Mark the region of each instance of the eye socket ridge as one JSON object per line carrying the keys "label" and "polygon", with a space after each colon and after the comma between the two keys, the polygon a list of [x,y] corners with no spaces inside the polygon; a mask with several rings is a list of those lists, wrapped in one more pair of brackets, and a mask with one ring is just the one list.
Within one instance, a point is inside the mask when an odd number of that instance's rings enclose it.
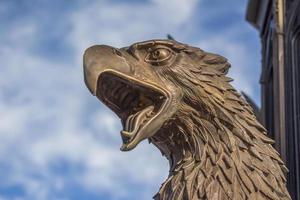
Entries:
{"label": "eye socket ridge", "polygon": [[167,63],[172,57],[174,54],[172,50],[168,48],[164,47],[157,47],[153,49],[150,49],[148,53],[145,58],[145,61],[153,65],[163,65]]}

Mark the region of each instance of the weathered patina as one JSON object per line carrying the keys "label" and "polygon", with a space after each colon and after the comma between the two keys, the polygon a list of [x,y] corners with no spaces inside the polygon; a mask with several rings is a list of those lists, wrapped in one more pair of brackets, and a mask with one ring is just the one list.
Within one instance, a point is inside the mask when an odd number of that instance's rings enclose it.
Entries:
{"label": "weathered patina", "polygon": [[211,200],[242,199],[290,199],[286,186],[285,174],[287,170],[279,155],[271,145],[275,142],[267,137],[265,128],[258,122],[253,113],[252,109],[242,96],[230,85],[232,79],[226,76],[230,65],[224,57],[204,51],[200,49],[171,40],[149,40],[151,41],[140,42],[120,49],[104,45],[92,46],[85,51],[84,58],[84,75],[86,84],[92,94],[96,96],[119,116],[122,122],[123,128],[121,135],[123,142],[121,150],[125,151],[133,149],[140,141],[147,139],[156,146],[169,161],[170,165],[169,177],[162,185],[158,193],[153,198],[157,200],[186,200],[207,199]]}

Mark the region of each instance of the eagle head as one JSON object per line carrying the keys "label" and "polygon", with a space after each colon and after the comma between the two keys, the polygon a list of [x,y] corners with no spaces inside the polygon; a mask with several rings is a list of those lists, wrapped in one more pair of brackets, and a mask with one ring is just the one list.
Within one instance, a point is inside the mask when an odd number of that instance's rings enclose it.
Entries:
{"label": "eagle head", "polygon": [[89,48],[85,51],[84,58],[84,72],[85,82],[92,94],[96,96],[119,116],[122,122],[123,128],[121,134],[123,141],[122,150],[131,150],[142,140],[153,137],[158,132],[163,132],[169,127],[168,124],[176,122],[176,118],[180,116],[180,110],[183,111],[185,104],[199,104],[198,99],[204,95],[198,88],[205,77],[205,73],[221,74],[226,72],[229,66],[225,58],[214,54],[205,53],[201,49],[193,47],[171,40],[151,40],[133,44],[129,47],[119,48],[103,45],[96,45]]}

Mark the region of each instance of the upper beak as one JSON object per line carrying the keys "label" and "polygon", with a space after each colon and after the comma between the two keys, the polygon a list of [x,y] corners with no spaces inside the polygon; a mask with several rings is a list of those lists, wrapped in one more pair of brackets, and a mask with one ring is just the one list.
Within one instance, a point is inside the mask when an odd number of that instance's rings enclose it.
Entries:
{"label": "upper beak", "polygon": [[103,72],[107,70],[114,70],[125,74],[129,74],[131,70],[125,59],[122,55],[119,49],[114,48],[106,45],[96,45],[88,48],[85,52],[83,57],[83,61],[84,77],[85,83],[88,88],[93,95],[96,95],[97,89],[97,83],[99,75]]}

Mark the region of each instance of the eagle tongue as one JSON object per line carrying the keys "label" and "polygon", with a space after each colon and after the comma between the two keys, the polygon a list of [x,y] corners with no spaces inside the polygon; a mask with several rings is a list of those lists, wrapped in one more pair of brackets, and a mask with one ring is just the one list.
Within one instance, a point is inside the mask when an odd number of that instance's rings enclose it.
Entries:
{"label": "eagle tongue", "polygon": [[140,111],[136,113],[129,116],[126,121],[124,130],[122,131],[121,132],[122,135],[128,138],[136,134],[139,129],[141,124],[147,116],[147,114],[152,112],[154,108],[155,107],[151,105]]}

